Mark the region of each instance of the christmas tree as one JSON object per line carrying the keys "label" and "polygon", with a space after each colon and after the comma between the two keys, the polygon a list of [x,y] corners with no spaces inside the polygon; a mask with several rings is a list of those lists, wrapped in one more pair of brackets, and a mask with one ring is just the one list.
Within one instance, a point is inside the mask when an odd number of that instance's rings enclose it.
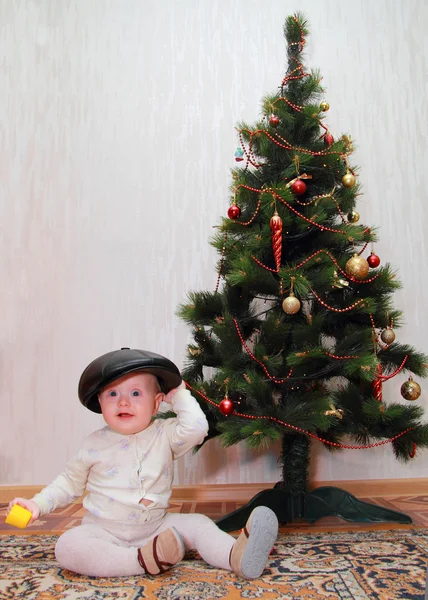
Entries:
{"label": "christmas tree", "polygon": [[[402,324],[403,314],[393,306],[392,293],[401,286],[391,265],[382,263],[372,248],[378,237],[374,227],[360,224],[356,204],[360,191],[356,167],[349,161],[354,148],[349,135],[333,136],[325,123],[329,105],[323,98],[320,73],[307,70],[302,62],[307,30],[305,18],[299,13],[286,19],[284,30],[288,52],[288,67],[278,91],[263,98],[263,118],[254,125],[238,124],[239,145],[234,156],[238,164],[232,171],[231,205],[212,242],[220,255],[216,288],[212,291],[190,292],[178,315],[193,327],[193,338],[182,375],[211,423],[208,439],[220,435],[225,446],[244,441],[252,448],[263,448],[281,438],[282,478],[268,498],[265,493],[258,503],[272,502],[281,518],[290,520],[290,513],[314,520],[320,516],[319,501],[336,497],[332,504],[343,503],[343,496],[333,488],[318,497],[311,512],[308,492],[308,472],[312,439],[320,440],[332,452],[346,447],[367,452],[373,447],[389,443],[397,458],[406,461],[414,457],[418,449],[428,446],[428,424],[422,422],[423,410],[416,402],[422,388],[410,377],[401,387],[401,396],[412,403],[382,401],[382,386],[403,371],[422,378],[426,375],[428,358],[408,345],[395,341],[395,331]],[[285,514],[277,504],[289,502],[294,506]],[[375,512],[372,520],[395,520]],[[343,517],[352,519],[356,502]],[[204,367],[211,367],[211,377],[205,377]],[[245,515],[232,525],[239,526]]]}

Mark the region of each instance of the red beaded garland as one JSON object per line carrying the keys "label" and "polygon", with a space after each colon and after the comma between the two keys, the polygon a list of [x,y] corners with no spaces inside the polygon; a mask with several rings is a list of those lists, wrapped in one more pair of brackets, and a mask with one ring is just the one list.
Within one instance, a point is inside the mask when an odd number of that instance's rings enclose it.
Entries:
{"label": "red beaded garland", "polygon": [[251,258],[264,269],[273,273],[278,273],[278,269],[276,268],[274,269],[269,267],[265,265],[255,257],[252,254]]}
{"label": "red beaded garland", "polygon": [[[269,372],[266,366],[253,355],[245,342],[236,319],[233,319],[236,329],[242,345],[251,359],[258,363],[263,369],[266,374],[270,380],[277,384],[281,384],[286,382],[286,379],[277,379],[272,376]],[[293,371],[293,367],[291,367],[288,375],[287,379],[291,377]]]}
{"label": "red beaded garland", "polygon": [[332,354],[326,351],[325,350],[324,354],[336,360],[342,360],[357,359],[360,357],[357,355],[345,355],[341,356]]}
{"label": "red beaded garland", "polygon": [[294,104],[285,97],[279,97],[273,104],[273,105],[277,103],[275,102],[283,101],[285,102],[297,112],[300,112],[300,114],[305,107]]}
{"label": "red beaded garland", "polygon": [[399,367],[392,373],[389,375],[388,376],[382,375],[381,376],[382,381],[386,381],[394,377],[403,369],[406,362],[408,358],[408,355],[406,355],[403,360]]}
{"label": "red beaded garland", "polygon": [[300,218],[313,225],[317,227],[322,231],[326,230],[327,231],[344,235],[348,235],[350,233],[346,231],[334,229],[320,224],[305,216],[298,211],[292,206],[285,201],[282,197],[277,194],[271,189],[267,189],[266,191],[273,195],[276,199],[284,204],[290,210]]}
{"label": "red beaded garland", "polygon": [[[299,152],[313,156],[321,156],[336,155],[343,158],[347,155],[338,151],[336,152],[325,150],[315,152],[303,147],[294,146],[289,142],[285,139],[281,137],[278,133],[275,133],[276,138],[269,134],[269,132],[265,130],[257,130],[253,132],[245,128],[243,131],[249,134],[251,138],[256,135],[264,135],[270,139],[274,143],[279,147],[289,150],[295,150]],[[281,145],[280,141],[283,142]]]}
{"label": "red beaded garland", "polygon": [[[240,186],[246,189],[260,194],[264,192],[270,193],[276,199],[284,204],[285,206],[299,217],[312,225],[318,227],[322,231],[326,230],[327,231],[344,235],[349,235],[349,231],[340,230],[332,228],[322,225],[303,215],[292,206],[286,202],[283,198],[274,192],[271,188],[261,189],[254,188],[243,184],[241,184],[235,189],[237,190]],[[253,215],[249,221],[245,223],[240,222],[239,224],[243,226],[247,226],[253,221],[257,214],[260,208],[261,202],[260,197],[255,211]],[[363,232],[364,234],[371,229],[367,227]],[[369,283],[370,280],[365,280],[364,283]]]}
{"label": "red beaded garland", "polygon": [[238,219],[241,214],[241,210],[240,207],[235,204],[234,204],[230,206],[228,210],[228,217],[233,220],[234,220]]}
{"label": "red beaded garland", "polygon": [[308,206],[322,199],[328,198],[332,198],[334,202],[334,199],[330,192],[329,194],[325,194],[312,197],[310,201],[305,202],[303,201],[299,201],[297,198],[295,199],[296,203],[302,206]]}
{"label": "red beaded garland", "polygon": [[[274,417],[264,416],[256,416],[235,412],[234,414],[239,417],[255,420],[267,420],[272,421],[296,431],[303,433],[310,437],[330,446],[347,449],[353,449],[357,450],[362,449],[366,449],[378,447],[392,442],[406,434],[414,428],[409,428],[405,430],[393,437],[382,441],[366,445],[356,446],[358,445],[347,445],[329,441],[318,436],[302,428],[292,425]],[[185,385],[213,406],[219,407],[221,403],[219,405],[208,398],[208,397],[185,382]]]}
{"label": "red beaded garland", "polygon": [[331,306],[326,303],[317,295],[315,291],[311,288],[311,291],[317,300],[321,305],[329,310],[330,310],[337,313],[342,313],[347,312],[352,310],[364,302],[364,299],[361,299],[355,302],[351,305],[346,308],[340,309],[335,308]]}
{"label": "red beaded garland", "polygon": [[215,290],[215,293],[217,293],[219,288],[221,276],[222,274],[223,265],[225,257],[226,247],[227,237],[227,233],[225,233],[223,239],[223,243],[220,261]]}
{"label": "red beaded garland", "polygon": [[242,131],[240,131],[239,134],[240,143],[246,157],[247,162],[246,167],[247,168],[249,163],[257,169],[264,165],[262,163],[257,163],[252,148],[254,135],[255,134],[251,133],[249,142],[248,147],[248,151],[245,145],[244,140],[242,135]]}

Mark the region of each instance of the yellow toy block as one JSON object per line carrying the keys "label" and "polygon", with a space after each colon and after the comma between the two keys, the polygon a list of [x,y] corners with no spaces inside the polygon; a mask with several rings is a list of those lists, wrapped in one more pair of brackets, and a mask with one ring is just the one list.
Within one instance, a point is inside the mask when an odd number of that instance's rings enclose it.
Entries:
{"label": "yellow toy block", "polygon": [[17,504],[15,504],[11,509],[5,521],[8,524],[20,528],[26,528],[32,516],[32,513],[26,509],[22,507]]}

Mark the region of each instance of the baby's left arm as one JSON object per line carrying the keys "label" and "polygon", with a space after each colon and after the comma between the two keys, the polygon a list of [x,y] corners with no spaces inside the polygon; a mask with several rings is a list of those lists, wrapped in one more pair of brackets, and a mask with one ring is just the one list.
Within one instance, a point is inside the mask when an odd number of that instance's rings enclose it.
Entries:
{"label": "baby's left arm", "polygon": [[166,424],[166,429],[175,458],[184,454],[197,445],[201,444],[208,433],[208,423],[204,413],[197,402],[186,388],[184,382],[180,386],[171,391],[165,398],[165,401],[170,401],[173,410],[177,416],[175,419],[168,420]]}
{"label": "baby's left arm", "polygon": [[164,396],[163,401],[169,404],[171,404],[171,402],[177,392],[183,389],[185,390],[186,386],[184,381],[182,381],[180,385],[178,387],[174,388],[171,390]]}

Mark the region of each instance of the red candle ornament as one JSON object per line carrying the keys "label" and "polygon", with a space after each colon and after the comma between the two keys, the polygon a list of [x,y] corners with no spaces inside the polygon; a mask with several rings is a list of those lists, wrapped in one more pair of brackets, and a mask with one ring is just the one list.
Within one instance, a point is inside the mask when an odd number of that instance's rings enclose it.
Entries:
{"label": "red candle ornament", "polygon": [[272,234],[272,247],[275,260],[276,269],[278,272],[281,264],[282,244],[282,220],[276,210],[270,221],[270,227]]}
{"label": "red candle ornament", "polygon": [[382,364],[380,363],[379,362],[376,368],[376,378],[373,382],[372,384],[373,394],[374,398],[380,402],[382,402],[382,385],[383,381],[382,376]]}

